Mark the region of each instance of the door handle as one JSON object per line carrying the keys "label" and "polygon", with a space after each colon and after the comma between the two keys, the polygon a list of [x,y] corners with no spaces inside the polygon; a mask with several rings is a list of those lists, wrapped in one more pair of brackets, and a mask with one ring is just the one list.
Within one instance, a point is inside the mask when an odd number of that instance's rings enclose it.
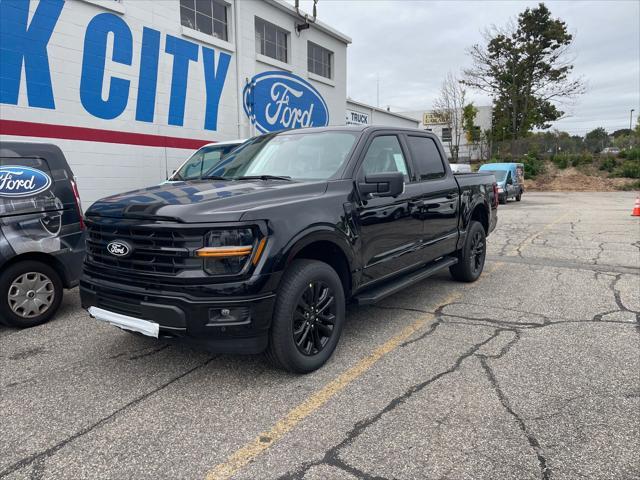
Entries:
{"label": "door handle", "polygon": [[446,198],[450,200],[458,198],[458,194],[456,193],[451,193],[447,195]]}

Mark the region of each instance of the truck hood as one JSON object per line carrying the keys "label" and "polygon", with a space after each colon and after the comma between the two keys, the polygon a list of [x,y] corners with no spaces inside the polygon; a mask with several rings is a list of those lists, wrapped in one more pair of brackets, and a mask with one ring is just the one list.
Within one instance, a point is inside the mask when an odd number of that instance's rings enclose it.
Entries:
{"label": "truck hood", "polygon": [[201,181],[179,182],[154,186],[107,197],[96,202],[88,209],[87,216],[122,218],[165,219],[187,223],[239,221],[245,212],[275,205],[282,205],[322,195],[326,190],[328,185],[326,181],[316,182],[303,182],[280,180],[243,180],[239,181]]}

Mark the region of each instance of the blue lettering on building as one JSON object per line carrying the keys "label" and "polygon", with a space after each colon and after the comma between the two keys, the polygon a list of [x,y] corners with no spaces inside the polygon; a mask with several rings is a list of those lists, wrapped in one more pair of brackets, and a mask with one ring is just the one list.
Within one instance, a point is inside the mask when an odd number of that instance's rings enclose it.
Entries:
{"label": "blue lettering on building", "polygon": [[205,129],[212,130],[217,130],[217,126],[218,108],[224,83],[230,62],[231,56],[222,52],[219,55],[217,69],[215,63],[215,52],[213,49],[202,47],[205,83],[206,89],[206,100]]}
{"label": "blue lettering on building", "polygon": [[28,25],[29,0],[18,0],[6,1],[2,0],[0,4],[0,103],[17,105],[23,62],[24,66],[27,94],[29,106],[51,109],[55,109],[55,105],[48,59],[47,45],[64,5],[64,0],[41,1]]}
{"label": "blue lettering on building", "polygon": [[[143,122],[155,122],[159,61],[173,61],[167,124],[180,126],[184,123],[190,63],[199,61],[199,53],[202,48],[202,63],[204,70],[204,92],[197,92],[204,95],[204,130],[217,130],[219,104],[232,56],[221,51],[216,58],[215,50],[166,34],[164,53],[160,50],[161,32],[148,27],[143,27],[138,76],[138,81],[109,73],[109,64],[114,63],[130,67],[133,63],[135,53],[132,31],[122,17],[109,13],[101,13],[90,19],[85,32],[79,93],[80,102],[88,113],[102,119],[115,119],[125,111],[132,91],[136,93],[135,120]],[[65,4],[64,0],[40,0],[29,22],[29,0],[0,0],[0,103],[17,105],[23,67],[29,107],[55,109],[55,91],[50,72],[50,61],[47,48]],[[108,52],[107,38],[112,38],[113,48]],[[192,106],[202,109],[202,102]]]}
{"label": "blue lettering on building", "polygon": [[136,120],[147,122],[154,122],[155,105],[157,86],[160,38],[160,32],[150,28],[144,27],[143,32],[137,97]]}
{"label": "blue lettering on building", "polygon": [[167,35],[165,49],[166,53],[173,55],[173,67],[169,108],[169,114],[168,123],[172,125],[183,126],[189,66],[189,61],[198,61],[198,54],[199,50],[197,45],[191,42],[169,35]]}
{"label": "blue lettering on building", "polygon": [[255,75],[245,87],[243,93],[243,100],[244,110],[246,114],[259,131],[263,133],[295,128],[326,126],[329,122],[329,112],[326,104],[320,93],[308,82],[294,74],[278,71],[269,71]]}
{"label": "blue lettering on building", "polygon": [[88,112],[97,117],[105,119],[112,119],[117,117],[125,110],[128,101],[130,81],[113,76],[111,76],[107,99],[102,98],[103,83],[105,79],[105,72],[107,41],[109,34],[113,33],[113,42],[112,61],[120,64],[131,65],[133,57],[133,41],[131,31],[125,22],[118,16],[108,13],[96,15],[89,23],[85,34],[80,91],[80,96],[82,104]]}

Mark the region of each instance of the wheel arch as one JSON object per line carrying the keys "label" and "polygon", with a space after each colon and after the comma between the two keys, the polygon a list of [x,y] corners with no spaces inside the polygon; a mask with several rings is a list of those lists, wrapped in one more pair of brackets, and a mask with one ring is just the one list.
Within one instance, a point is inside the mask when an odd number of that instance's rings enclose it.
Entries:
{"label": "wheel arch", "polygon": [[321,229],[303,234],[294,239],[286,250],[280,265],[281,269],[285,270],[294,260],[303,258],[321,261],[331,266],[336,272],[340,278],[347,298],[350,296],[353,286],[352,271],[353,273],[353,254],[348,240],[334,231]]}
{"label": "wheel arch", "polygon": [[70,284],[66,270],[62,262],[54,256],[43,252],[28,252],[14,256],[2,265],[3,270],[21,262],[28,261],[36,261],[45,264],[55,270],[58,275],[59,275],[64,288],[69,288]]}

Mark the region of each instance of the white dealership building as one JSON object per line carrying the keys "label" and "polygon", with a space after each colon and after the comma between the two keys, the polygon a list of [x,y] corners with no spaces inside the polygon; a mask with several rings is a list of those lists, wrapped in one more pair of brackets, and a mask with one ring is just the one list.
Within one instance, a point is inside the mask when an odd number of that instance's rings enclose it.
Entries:
{"label": "white dealership building", "polygon": [[[455,145],[456,132],[454,132],[450,124],[443,120],[438,113],[432,110],[418,110],[416,111],[401,112],[402,115],[415,119],[419,122],[419,128],[427,130],[432,132],[439,137],[445,148],[447,155],[451,157],[450,147],[452,140]],[[460,138],[459,149],[459,162],[464,163],[479,160],[481,155],[486,155],[487,145],[481,146],[479,141],[469,142],[461,125],[458,133]],[[478,139],[481,133],[491,129],[493,108],[492,106],[476,106],[477,112],[474,120],[475,138]],[[459,118],[462,118],[462,111],[458,112]]]}
{"label": "white dealership building", "polygon": [[148,186],[162,180],[197,147],[206,143],[248,137],[259,133],[307,126],[344,125],[346,104],[346,53],[350,38],[282,0],[1,0],[0,52],[0,139],[45,141],[60,145],[77,177],[85,207],[96,199],[116,192]]}

